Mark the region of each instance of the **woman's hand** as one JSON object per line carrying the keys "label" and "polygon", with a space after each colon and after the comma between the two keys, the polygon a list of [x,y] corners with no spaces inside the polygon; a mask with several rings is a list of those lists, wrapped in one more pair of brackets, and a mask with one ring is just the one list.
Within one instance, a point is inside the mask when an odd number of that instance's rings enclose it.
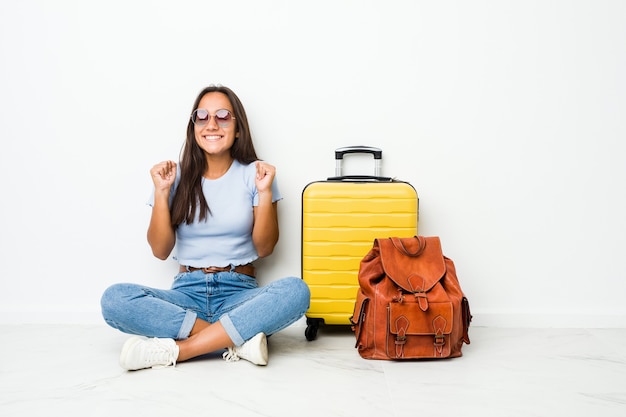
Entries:
{"label": "woman's hand", "polygon": [[150,171],[151,177],[155,187],[156,191],[169,191],[171,187],[174,183],[176,178],[176,163],[170,160],[168,161],[164,161],[154,166]]}
{"label": "woman's hand", "polygon": [[265,162],[261,161],[256,161],[256,177],[255,181],[256,187],[259,193],[267,191],[271,191],[271,186],[275,176],[276,171],[275,167]]}

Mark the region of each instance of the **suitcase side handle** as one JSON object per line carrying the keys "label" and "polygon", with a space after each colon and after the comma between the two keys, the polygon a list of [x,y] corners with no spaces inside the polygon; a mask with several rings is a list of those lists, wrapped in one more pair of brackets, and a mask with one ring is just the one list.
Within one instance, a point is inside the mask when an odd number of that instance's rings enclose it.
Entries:
{"label": "suitcase side handle", "polygon": [[337,177],[341,177],[343,169],[343,159],[346,154],[352,154],[356,153],[365,154],[370,154],[373,156],[375,165],[374,170],[374,176],[376,177],[380,176],[381,170],[382,154],[382,150],[378,148],[367,146],[350,146],[346,147],[335,149],[335,158],[336,162],[335,175]]}

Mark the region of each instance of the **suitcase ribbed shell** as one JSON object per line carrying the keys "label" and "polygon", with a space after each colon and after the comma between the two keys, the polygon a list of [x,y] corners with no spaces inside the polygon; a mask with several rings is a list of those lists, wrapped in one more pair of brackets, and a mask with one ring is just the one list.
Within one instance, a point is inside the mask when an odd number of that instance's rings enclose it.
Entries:
{"label": "suitcase ribbed shell", "polygon": [[353,312],[358,286],[358,272],[361,259],[368,253],[375,238],[396,237],[411,237],[417,235],[418,217],[418,197],[416,191],[409,183],[400,181],[377,182],[363,181],[318,181],[305,186],[302,196],[302,277],[311,290],[311,306],[306,314],[307,318],[322,319],[327,324],[348,325]]}

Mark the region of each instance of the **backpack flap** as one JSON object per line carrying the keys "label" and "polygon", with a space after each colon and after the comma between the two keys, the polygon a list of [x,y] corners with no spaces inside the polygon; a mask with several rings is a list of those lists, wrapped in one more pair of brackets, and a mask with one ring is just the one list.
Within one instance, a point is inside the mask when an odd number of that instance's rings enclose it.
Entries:
{"label": "backpack flap", "polygon": [[390,336],[387,342],[387,351],[390,353],[395,351],[395,358],[400,359],[406,356],[415,358],[446,357],[450,355],[451,344],[450,340],[453,324],[453,306],[451,302],[431,303],[427,311],[421,311],[416,302],[391,302],[389,306],[388,315],[388,323]]}
{"label": "backpack flap", "polygon": [[429,237],[418,236],[411,238],[400,238],[378,239],[382,264],[386,275],[405,291],[416,295],[420,299],[426,299],[418,295],[430,291],[445,274],[446,269],[440,241],[438,237]]}
{"label": "backpack flap", "polygon": [[398,335],[448,335],[452,332],[453,316],[453,308],[452,303],[448,302],[440,303],[432,303],[427,312],[417,311],[415,303],[409,302],[393,302],[389,304],[389,329],[391,334]]}

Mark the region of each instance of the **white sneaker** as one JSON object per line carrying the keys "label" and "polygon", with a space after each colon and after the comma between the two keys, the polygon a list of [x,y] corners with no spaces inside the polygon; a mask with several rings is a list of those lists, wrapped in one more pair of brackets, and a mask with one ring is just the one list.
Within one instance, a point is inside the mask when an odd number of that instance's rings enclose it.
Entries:
{"label": "white sneaker", "polygon": [[175,366],[179,351],[178,347],[173,339],[165,338],[148,338],[136,336],[131,338],[124,343],[120,357],[120,366],[127,370],[137,370],[147,368],[156,368],[170,366]]}
{"label": "white sneaker", "polygon": [[251,362],[257,365],[267,365],[268,359],[267,339],[265,333],[259,333],[239,347],[229,347],[227,352],[223,352],[223,357],[227,362],[238,361],[240,358]]}

